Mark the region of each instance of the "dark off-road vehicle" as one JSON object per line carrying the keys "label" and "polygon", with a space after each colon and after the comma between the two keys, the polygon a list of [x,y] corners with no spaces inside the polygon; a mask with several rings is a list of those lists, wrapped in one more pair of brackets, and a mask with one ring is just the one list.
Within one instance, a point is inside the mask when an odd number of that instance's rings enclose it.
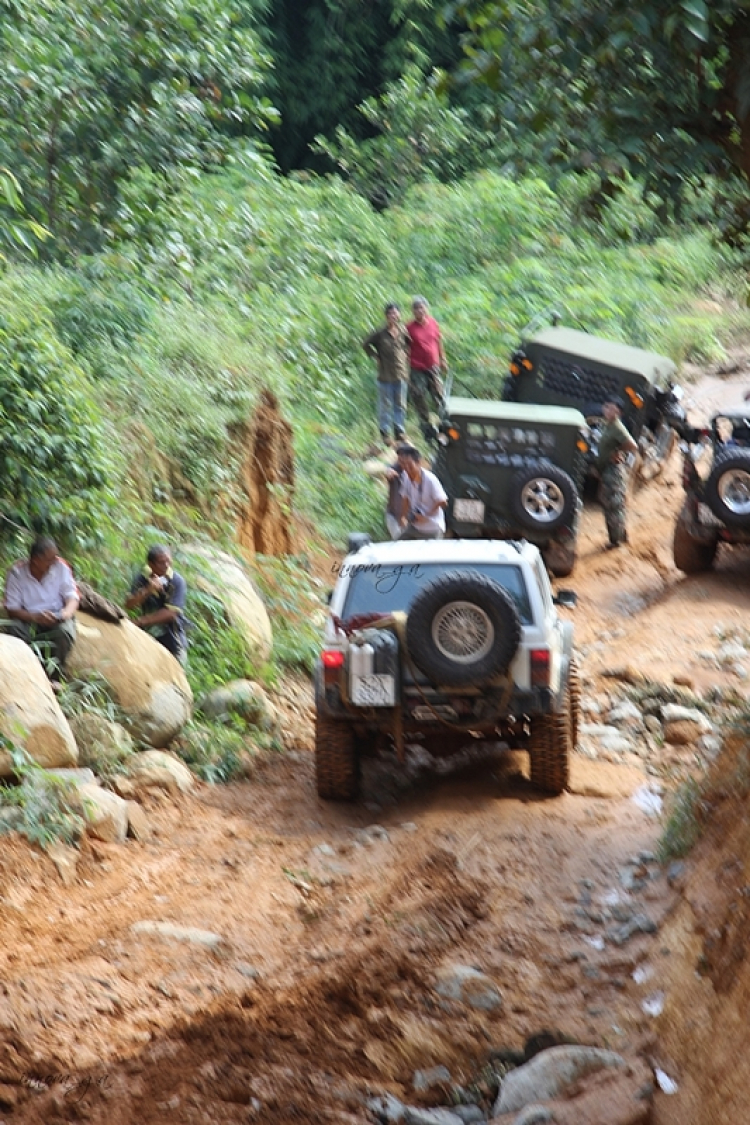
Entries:
{"label": "dark off-road vehicle", "polygon": [[660,472],[674,445],[675,432],[686,419],[679,401],[682,392],[674,385],[675,365],[668,357],[639,348],[598,337],[575,329],[556,325],[527,333],[511,359],[510,372],[502,389],[505,401],[546,404],[573,407],[583,412],[590,429],[589,464],[593,466],[597,455],[598,435],[603,424],[602,405],[608,396],[614,396],[623,402],[623,422],[638,445],[639,457],[634,468],[639,479],[650,480]]}
{"label": "dark off-road vehicle", "polygon": [[488,401],[457,397],[448,398],[432,466],[450,498],[446,516],[448,533],[460,538],[527,539],[539,547],[550,571],[557,576],[569,575],[575,563],[580,507],[580,495],[586,475],[588,444],[586,421],[580,412],[568,407]]}
{"label": "dark off-road vehicle", "polygon": [[384,742],[394,746],[403,761],[406,743],[420,741],[434,756],[451,754],[476,738],[499,740],[529,752],[531,782],[548,793],[559,794],[568,784],[568,757],[577,740],[580,688],[572,648],[572,626],[558,617],[547,574],[537,548],[526,542],[447,540],[365,544],[345,558],[331,597],[322,653],[315,669],[316,738],[315,749],[318,793],[322,798],[348,800],[357,796],[360,758]]}
{"label": "dark off-road vehicle", "polygon": [[674,564],[684,572],[690,574],[708,570],[712,567],[720,542],[729,545],[750,544],[750,410],[738,408],[715,415],[708,429],[685,428],[683,432],[683,485],[685,489],[685,501],[676,522],[673,543]]}

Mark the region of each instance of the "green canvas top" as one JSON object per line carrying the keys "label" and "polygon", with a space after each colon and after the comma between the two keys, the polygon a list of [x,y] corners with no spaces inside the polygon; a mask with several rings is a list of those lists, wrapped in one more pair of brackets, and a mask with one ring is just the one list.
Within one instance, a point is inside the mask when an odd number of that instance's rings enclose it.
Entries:
{"label": "green canvas top", "polygon": [[533,344],[551,348],[611,367],[639,374],[652,384],[676,374],[676,365],[669,357],[625,344],[601,338],[575,329],[564,327],[550,327],[536,333],[523,343],[527,345]]}
{"label": "green canvas top", "polygon": [[586,428],[585,417],[575,408],[561,406],[506,402],[494,400],[485,400],[460,397],[450,397],[448,401],[448,416],[480,418],[513,423],[528,423],[536,425],[559,425]]}

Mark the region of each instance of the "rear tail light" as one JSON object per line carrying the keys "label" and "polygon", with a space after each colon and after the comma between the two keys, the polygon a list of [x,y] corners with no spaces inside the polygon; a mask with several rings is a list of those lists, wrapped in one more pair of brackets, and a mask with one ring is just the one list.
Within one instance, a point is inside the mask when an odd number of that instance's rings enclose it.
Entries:
{"label": "rear tail light", "polygon": [[323,682],[327,685],[333,685],[339,682],[339,673],[345,662],[345,653],[341,650],[335,649],[333,650],[323,650],[321,654],[321,661],[323,668]]}
{"label": "rear tail light", "polygon": [[530,661],[531,683],[531,687],[549,687],[550,683],[550,650],[547,648],[533,649],[530,652]]}

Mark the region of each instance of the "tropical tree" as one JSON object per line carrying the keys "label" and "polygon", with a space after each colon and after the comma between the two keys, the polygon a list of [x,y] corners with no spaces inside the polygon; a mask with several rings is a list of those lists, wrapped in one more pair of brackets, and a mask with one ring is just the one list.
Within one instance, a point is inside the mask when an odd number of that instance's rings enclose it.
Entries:
{"label": "tropical tree", "polygon": [[731,167],[750,175],[750,0],[567,0],[470,0],[446,8],[447,19],[459,18],[471,27],[464,41],[463,79],[486,82],[497,94],[497,115],[508,135],[518,137],[520,152],[530,131],[536,142],[533,151],[538,161],[580,169],[595,169],[610,184],[627,171],[639,175],[664,195],[677,196],[686,180],[711,169],[725,174]]}
{"label": "tropical tree", "polygon": [[266,62],[248,13],[230,0],[5,0],[0,35],[0,160],[14,170],[30,212],[56,236],[57,245],[88,249],[99,246],[115,211],[120,184],[142,166],[158,172],[167,182],[174,169],[189,166],[211,169],[224,161],[229,134],[249,125],[262,126],[271,110],[259,93]]}

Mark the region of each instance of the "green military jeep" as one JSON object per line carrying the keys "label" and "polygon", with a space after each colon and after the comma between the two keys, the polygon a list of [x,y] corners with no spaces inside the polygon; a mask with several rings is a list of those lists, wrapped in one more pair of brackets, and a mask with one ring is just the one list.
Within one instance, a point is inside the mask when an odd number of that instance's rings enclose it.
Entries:
{"label": "green military jeep", "polygon": [[447,400],[433,467],[450,498],[446,516],[448,533],[458,538],[526,539],[538,546],[550,571],[559,577],[570,573],[575,563],[581,492],[585,476],[588,447],[586,421],[579,411],[567,407],[520,404],[452,397]]}
{"label": "green military jeep", "polygon": [[675,433],[685,421],[685,413],[680,404],[681,390],[672,383],[677,367],[668,357],[639,348],[601,338],[582,331],[556,325],[527,333],[513,356],[503,390],[504,401],[566,406],[578,409],[584,414],[590,429],[589,463],[591,467],[596,459],[599,433],[603,424],[602,405],[609,395],[620,399],[623,405],[623,422],[639,446],[639,456],[635,469],[641,480],[650,480],[660,472],[675,443]]}

